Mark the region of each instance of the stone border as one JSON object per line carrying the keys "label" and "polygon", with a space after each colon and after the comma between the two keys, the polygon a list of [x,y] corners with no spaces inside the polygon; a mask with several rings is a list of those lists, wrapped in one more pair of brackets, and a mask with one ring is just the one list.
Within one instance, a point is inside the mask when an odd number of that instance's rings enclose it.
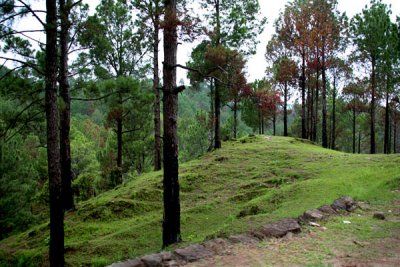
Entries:
{"label": "stone border", "polygon": [[354,211],[359,205],[351,197],[345,196],[336,200],[330,205],[321,206],[320,208],[307,211],[302,215],[297,218],[288,218],[265,225],[261,228],[244,234],[230,236],[226,239],[219,238],[213,239],[197,244],[190,245],[184,248],[177,249],[172,252],[164,252],[148,255],[138,258],[115,263],[107,267],[157,267],[182,266],[188,263],[211,257],[217,255],[225,255],[230,253],[229,248],[234,244],[240,243],[255,244],[263,240],[270,238],[281,238],[287,235],[297,234],[301,232],[301,224],[308,224],[315,225],[317,221],[320,221],[332,216]]}

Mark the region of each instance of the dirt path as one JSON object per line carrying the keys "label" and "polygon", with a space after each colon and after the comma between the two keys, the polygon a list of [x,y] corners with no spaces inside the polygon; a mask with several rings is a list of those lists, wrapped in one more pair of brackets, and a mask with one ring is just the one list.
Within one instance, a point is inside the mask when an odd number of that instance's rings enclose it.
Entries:
{"label": "dirt path", "polygon": [[[218,266],[321,266],[400,266],[400,201],[393,205],[368,207],[350,216],[338,217],[326,222],[321,223],[321,227],[306,227],[303,233],[294,236],[290,235],[282,239],[274,239],[255,244],[239,244],[231,246],[225,255],[210,258],[186,265],[199,267]],[[386,220],[378,220],[373,218],[373,213],[378,210],[386,212],[387,216]],[[343,223],[347,221],[352,223]]]}

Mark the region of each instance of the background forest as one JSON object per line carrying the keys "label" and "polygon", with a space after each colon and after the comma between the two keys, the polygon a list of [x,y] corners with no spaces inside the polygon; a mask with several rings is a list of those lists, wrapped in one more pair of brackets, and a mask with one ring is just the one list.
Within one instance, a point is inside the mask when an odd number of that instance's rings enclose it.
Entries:
{"label": "background forest", "polygon": [[[159,52],[163,40],[160,34],[171,27],[164,15],[165,6],[162,0],[125,1],[101,0],[93,14],[89,14],[89,6],[81,1],[62,0],[57,2],[55,20],[57,27],[45,26],[46,11],[33,9],[28,2],[17,0],[1,0],[0,6],[0,239],[49,219],[51,181],[49,171],[49,94],[48,71],[51,63],[57,70],[53,103],[58,121],[54,127],[58,131],[64,204],[64,211],[73,210],[77,204],[135,179],[144,173],[162,169],[165,106],[160,102],[169,94],[160,78],[161,70],[167,67]],[[180,62],[172,67],[188,69],[188,78],[178,81],[177,136],[179,147],[179,163],[187,162],[222,146],[221,142],[255,134],[291,136],[307,139],[326,148],[353,153],[397,153],[400,148],[399,131],[400,123],[400,16],[394,22],[391,7],[377,0],[373,0],[358,14],[351,18],[339,12],[337,0],[290,1],[274,23],[275,33],[271,40],[264,40],[266,48],[265,60],[269,65],[264,76],[253,82],[247,81],[246,64],[248,57],[256,52],[257,38],[268,21],[260,15],[260,7],[257,0],[245,1],[203,0],[196,4],[181,0],[177,2],[177,29],[179,42],[197,42],[188,62]],[[50,27],[56,31],[54,58],[49,61],[49,39],[45,44],[40,37],[49,32]],[[18,21],[28,18],[38,20],[42,28],[17,28]],[[196,15],[196,5],[200,5],[205,14]]]}

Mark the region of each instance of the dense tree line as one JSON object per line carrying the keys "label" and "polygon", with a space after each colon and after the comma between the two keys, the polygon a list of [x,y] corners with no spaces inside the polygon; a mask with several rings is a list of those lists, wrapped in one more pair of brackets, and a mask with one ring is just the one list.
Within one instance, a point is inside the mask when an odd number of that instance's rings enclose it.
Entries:
{"label": "dense tree line", "polygon": [[[263,31],[266,19],[262,17],[258,1],[204,0],[194,3],[188,0],[153,0],[139,1],[101,0],[93,15],[88,15],[88,6],[79,1],[63,0],[47,0],[43,7],[20,0],[1,0],[0,5],[0,42],[1,46],[0,89],[0,122],[1,238],[50,217],[50,262],[52,266],[64,266],[63,214],[76,208],[75,202],[83,201],[112,188],[146,171],[163,169],[164,206],[163,247],[180,241],[179,162],[195,158],[210,150],[221,148],[222,141],[253,133],[303,137],[320,144],[324,147],[356,153],[395,153],[399,150],[400,18],[392,22],[390,6],[374,0],[352,19],[339,12],[337,0],[294,0],[288,3],[275,22],[275,32],[266,45],[265,59],[269,65],[265,76],[251,83],[246,80],[246,60],[256,52],[259,34]],[[187,63],[177,61],[178,43],[199,40]],[[37,28],[20,29],[15,21],[27,19],[36,20]],[[187,69],[190,85],[184,85],[185,81],[177,83],[177,68]],[[197,4],[206,12],[200,16],[190,9]],[[164,59],[160,60],[159,46],[163,46]]]}

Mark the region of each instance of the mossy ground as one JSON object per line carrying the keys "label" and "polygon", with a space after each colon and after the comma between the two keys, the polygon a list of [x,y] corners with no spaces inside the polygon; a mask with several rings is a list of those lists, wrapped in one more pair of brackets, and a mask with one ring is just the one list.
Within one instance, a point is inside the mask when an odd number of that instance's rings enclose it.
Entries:
{"label": "mossy ground", "polygon": [[[400,155],[354,155],[323,149],[308,142],[292,138],[255,136],[223,143],[222,149],[209,153],[198,159],[181,165],[180,172],[182,223],[182,237],[184,241],[180,246],[190,243],[196,243],[212,237],[221,237],[245,231],[284,217],[298,216],[306,210],[326,204],[343,195],[349,195],[356,199],[379,204],[390,202],[399,197],[400,179]],[[102,266],[120,260],[158,251],[161,249],[162,199],[162,172],[153,172],[136,178],[114,189],[78,205],[77,211],[67,214],[65,220],[65,242],[67,263],[72,266]],[[49,239],[48,224],[42,224],[23,233],[12,236],[0,242],[0,264],[16,266],[35,266],[47,264],[47,248]]]}

